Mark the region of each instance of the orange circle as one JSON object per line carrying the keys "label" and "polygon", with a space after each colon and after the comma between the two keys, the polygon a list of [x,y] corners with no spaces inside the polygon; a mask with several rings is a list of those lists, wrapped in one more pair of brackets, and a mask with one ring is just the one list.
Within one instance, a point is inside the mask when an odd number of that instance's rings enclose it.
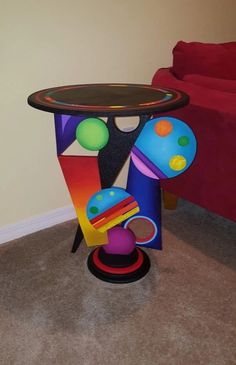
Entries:
{"label": "orange circle", "polygon": [[161,120],[155,124],[155,131],[159,136],[164,137],[168,135],[172,132],[173,128],[173,127],[172,123],[167,120]]}

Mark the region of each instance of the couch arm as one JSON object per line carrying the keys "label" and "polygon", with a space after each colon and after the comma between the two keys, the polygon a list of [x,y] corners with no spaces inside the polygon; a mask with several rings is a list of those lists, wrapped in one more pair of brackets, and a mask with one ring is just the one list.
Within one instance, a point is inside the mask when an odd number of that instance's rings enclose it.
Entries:
{"label": "couch arm", "polygon": [[156,71],[152,79],[152,85],[155,85],[166,86],[165,84],[168,82],[174,83],[180,81],[181,83],[181,80],[177,80],[173,73],[172,68],[173,67],[169,67],[167,68],[161,68]]}
{"label": "couch arm", "polygon": [[185,81],[177,79],[173,73],[171,67],[167,68],[162,68],[157,71],[154,75],[152,81],[152,85],[180,90],[185,92],[189,95],[190,99],[190,104],[196,106],[200,106],[220,113],[233,115],[236,116],[236,93],[230,93],[213,89],[211,89],[201,86]]}

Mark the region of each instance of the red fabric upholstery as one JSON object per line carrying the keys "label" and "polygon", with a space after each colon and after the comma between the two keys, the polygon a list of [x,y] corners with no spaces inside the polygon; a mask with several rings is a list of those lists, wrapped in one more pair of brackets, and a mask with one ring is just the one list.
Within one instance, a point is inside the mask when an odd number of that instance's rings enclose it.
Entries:
{"label": "red fabric upholstery", "polygon": [[186,81],[194,84],[197,85],[221,91],[236,93],[236,80],[233,80],[221,79],[205,76],[194,74],[188,74],[183,77],[183,81]]}
{"label": "red fabric upholstery", "polygon": [[196,136],[198,143],[198,147],[196,159],[190,168],[183,174],[173,179],[162,181],[162,187],[168,191],[218,214],[230,219],[236,221],[236,94],[207,88],[185,81],[177,79],[172,72],[172,68],[158,70],[154,76],[152,82],[153,85],[177,89],[184,91],[190,96],[190,104],[183,108],[162,114],[179,118],[186,122],[193,130]]}
{"label": "red fabric upholstery", "polygon": [[236,42],[231,42],[219,44],[192,42],[187,43],[180,40],[173,49],[173,72],[177,78],[182,79],[187,74],[195,74],[231,80],[236,79]]}

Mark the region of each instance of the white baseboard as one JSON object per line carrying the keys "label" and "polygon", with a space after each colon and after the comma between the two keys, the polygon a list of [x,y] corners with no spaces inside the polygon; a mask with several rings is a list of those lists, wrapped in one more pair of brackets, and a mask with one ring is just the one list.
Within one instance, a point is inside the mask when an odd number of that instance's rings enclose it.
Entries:
{"label": "white baseboard", "polygon": [[0,244],[10,241],[41,230],[72,219],[76,218],[75,210],[72,205],[60,208],[39,216],[32,217],[18,222],[14,224],[10,224],[0,228]]}

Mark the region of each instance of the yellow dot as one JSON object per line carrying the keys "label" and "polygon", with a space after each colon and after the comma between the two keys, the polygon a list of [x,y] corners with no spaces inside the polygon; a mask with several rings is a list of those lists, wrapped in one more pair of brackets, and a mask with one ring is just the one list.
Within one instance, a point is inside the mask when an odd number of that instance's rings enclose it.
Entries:
{"label": "yellow dot", "polygon": [[173,127],[172,123],[167,120],[160,120],[160,121],[156,123],[154,129],[155,127],[155,132],[161,137],[165,137],[171,133],[173,129]]}
{"label": "yellow dot", "polygon": [[110,196],[114,196],[115,194],[115,192],[114,191],[110,191],[109,194]]}
{"label": "yellow dot", "polygon": [[184,169],[186,167],[187,163],[187,162],[184,156],[180,155],[176,155],[174,156],[170,159],[169,164],[170,168],[175,171],[180,171]]}

